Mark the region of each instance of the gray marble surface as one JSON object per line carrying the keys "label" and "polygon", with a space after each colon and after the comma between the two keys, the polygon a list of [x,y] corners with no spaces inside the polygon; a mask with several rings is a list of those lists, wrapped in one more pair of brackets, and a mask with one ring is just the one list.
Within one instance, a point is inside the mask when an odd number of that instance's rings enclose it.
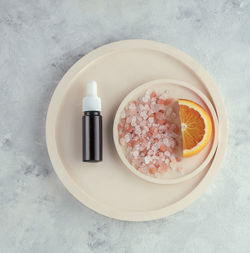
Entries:
{"label": "gray marble surface", "polygon": [[[68,1],[50,0],[27,1],[23,0],[0,0],[0,180],[0,252],[74,252],[130,252],[221,252],[250,252],[250,127],[250,0],[244,0],[207,0],[195,1],[173,0],[169,1],[159,0],[155,1],[75,0]],[[45,120],[48,103],[57,84],[67,69],[86,53],[97,47],[110,42],[130,38],[152,39],[170,44],[188,53],[202,64],[214,78],[226,104],[229,123],[229,137],[227,154],[222,167],[214,183],[199,200],[183,211],[170,217],[156,221],[139,223],[123,222],[107,218],[95,213],[82,205],[69,194],[55,174],[48,157],[45,142]]]}

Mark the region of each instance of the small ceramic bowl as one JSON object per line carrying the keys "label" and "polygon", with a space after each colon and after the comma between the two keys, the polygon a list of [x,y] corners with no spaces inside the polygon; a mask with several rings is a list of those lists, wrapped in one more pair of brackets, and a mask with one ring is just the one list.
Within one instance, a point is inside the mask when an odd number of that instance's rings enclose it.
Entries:
{"label": "small ceramic bowl", "polygon": [[[160,80],[155,80],[141,85],[128,94],[121,103],[116,113],[113,126],[113,136],[116,149],[121,160],[129,170],[139,177],[147,181],[159,184],[174,184],[182,182],[193,177],[199,173],[209,164],[215,153],[218,142],[218,121],[216,113],[209,99],[199,90],[193,87],[187,83],[179,80],[162,79]],[[177,99],[187,99],[195,102],[201,105],[210,115],[213,125],[213,131],[208,145],[200,152],[192,157],[182,158],[180,162],[177,162],[177,166],[183,169],[182,173],[176,170],[169,170],[165,173],[163,173],[156,177],[149,176],[142,173],[133,166],[130,163],[127,159],[124,151],[119,142],[118,133],[118,125],[121,113],[126,106],[130,101],[135,100],[144,94],[147,89],[154,90],[159,94],[167,90],[169,97]]]}

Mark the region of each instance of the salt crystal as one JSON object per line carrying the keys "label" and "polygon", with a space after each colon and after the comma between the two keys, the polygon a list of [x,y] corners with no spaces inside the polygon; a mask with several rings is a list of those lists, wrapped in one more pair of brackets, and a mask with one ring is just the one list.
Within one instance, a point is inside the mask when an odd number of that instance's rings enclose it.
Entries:
{"label": "salt crystal", "polygon": [[151,97],[150,96],[150,95],[152,91],[149,89],[147,91],[146,89],[145,96]]}
{"label": "salt crystal", "polygon": [[149,156],[147,156],[144,158],[145,164],[149,164],[150,161],[152,161],[152,158]]}
{"label": "salt crystal", "polygon": [[140,130],[135,130],[135,134],[140,135],[141,135],[141,130],[139,129]]}
{"label": "salt crystal", "polygon": [[165,162],[168,166],[170,162],[170,161],[167,157],[165,160]]}
{"label": "salt crystal", "polygon": [[159,147],[157,143],[156,143],[152,145],[152,149],[155,153],[159,148]]}
{"label": "salt crystal", "polygon": [[129,110],[135,110],[136,108],[135,104],[134,103],[130,103],[129,106]]}
{"label": "salt crystal", "polygon": [[149,117],[148,121],[149,121],[150,124],[153,124],[154,120],[154,118],[153,117]]}
{"label": "salt crystal", "polygon": [[145,149],[145,144],[143,142],[140,146],[139,150],[142,151]]}
{"label": "salt crystal", "polygon": [[163,132],[164,133],[166,130],[166,126],[165,125],[161,125],[160,127],[159,125],[159,132],[161,133],[161,137]]}
{"label": "salt crystal", "polygon": [[141,104],[139,104],[139,111],[143,111],[144,110],[144,106]]}
{"label": "salt crystal", "polygon": [[146,111],[149,111],[150,108],[148,104],[147,103],[144,107]]}
{"label": "salt crystal", "polygon": [[131,126],[135,127],[136,126],[136,122],[131,122]]}
{"label": "salt crystal", "polygon": [[142,99],[143,102],[146,103],[149,101],[149,97],[148,96],[144,96]]}
{"label": "salt crystal", "polygon": [[136,157],[140,154],[139,153],[137,150],[133,152],[133,156]]}
{"label": "salt crystal", "polygon": [[164,137],[163,142],[168,148],[170,146],[169,139],[170,138],[165,138]]}
{"label": "salt crystal", "polygon": [[166,100],[168,96],[167,93],[168,92],[165,92],[158,97],[161,99]]}
{"label": "salt crystal", "polygon": [[149,150],[148,153],[148,155],[152,156],[154,154],[153,150]]}
{"label": "salt crystal", "polygon": [[159,140],[160,140],[162,136],[160,135],[162,134],[156,134],[155,137]]}
{"label": "salt crystal", "polygon": [[140,126],[142,127],[146,125],[146,121],[144,120],[140,122]]}
{"label": "salt crystal", "polygon": [[140,135],[141,134],[141,130],[140,126],[136,125],[135,128],[135,134]]}
{"label": "salt crystal", "polygon": [[134,150],[139,150],[140,149],[140,145],[138,144],[137,143],[134,147]]}
{"label": "salt crystal", "polygon": [[164,152],[165,156],[170,157],[171,155],[169,151],[166,151]]}
{"label": "salt crystal", "polygon": [[169,141],[170,145],[169,143],[169,147],[173,148],[175,145],[175,143],[173,139],[171,138]]}
{"label": "salt crystal", "polygon": [[127,144],[130,140],[131,139],[130,134],[126,134],[125,136],[125,140]]}
{"label": "salt crystal", "polygon": [[126,116],[124,109],[121,113],[121,117],[123,120]]}
{"label": "salt crystal", "polygon": [[131,123],[131,119],[133,118],[129,117],[126,119],[126,123]]}
{"label": "salt crystal", "polygon": [[131,123],[135,124],[136,122],[136,117],[134,115],[131,120]]}
{"label": "salt crystal", "polygon": [[157,104],[152,104],[152,109],[154,113],[157,113],[159,110],[159,105]]}
{"label": "salt crystal", "polygon": [[149,141],[146,146],[147,151],[149,149],[151,144],[150,143]]}
{"label": "salt crystal", "polygon": [[148,117],[147,112],[146,111],[142,111],[140,114],[140,115],[145,121]]}
{"label": "salt crystal", "polygon": [[122,138],[121,137],[120,142],[123,147],[125,144],[126,143],[124,138]]}
{"label": "salt crystal", "polygon": [[136,125],[135,128],[135,130],[140,130],[140,126]]}

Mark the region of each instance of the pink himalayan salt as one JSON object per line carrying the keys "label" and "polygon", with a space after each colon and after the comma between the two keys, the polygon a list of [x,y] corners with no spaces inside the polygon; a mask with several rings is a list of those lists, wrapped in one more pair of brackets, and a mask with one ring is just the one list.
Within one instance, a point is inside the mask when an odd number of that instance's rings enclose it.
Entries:
{"label": "pink himalayan salt", "polygon": [[[173,119],[176,119],[176,114],[173,110],[172,105],[174,99],[168,97],[166,92],[157,96],[156,91],[146,91],[145,95],[139,98],[135,101],[130,102],[122,112],[118,126],[119,138],[120,143],[124,150],[127,158],[132,165],[138,170],[143,173],[154,177],[162,173],[166,173],[169,169],[176,170],[175,165],[176,161],[175,152],[178,144],[177,139],[177,135],[179,131],[178,126],[173,123]],[[180,168],[177,169],[181,172]]]}

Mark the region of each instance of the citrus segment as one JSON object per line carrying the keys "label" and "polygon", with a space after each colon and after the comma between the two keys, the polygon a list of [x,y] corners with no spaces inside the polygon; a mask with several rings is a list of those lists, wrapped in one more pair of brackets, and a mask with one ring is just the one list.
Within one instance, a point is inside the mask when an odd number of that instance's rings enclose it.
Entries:
{"label": "citrus segment", "polygon": [[200,152],[208,143],[210,139],[212,131],[212,122],[210,117],[208,113],[198,104],[189,100],[179,99],[179,109],[181,125],[182,136],[183,156],[188,157],[196,154]]}

